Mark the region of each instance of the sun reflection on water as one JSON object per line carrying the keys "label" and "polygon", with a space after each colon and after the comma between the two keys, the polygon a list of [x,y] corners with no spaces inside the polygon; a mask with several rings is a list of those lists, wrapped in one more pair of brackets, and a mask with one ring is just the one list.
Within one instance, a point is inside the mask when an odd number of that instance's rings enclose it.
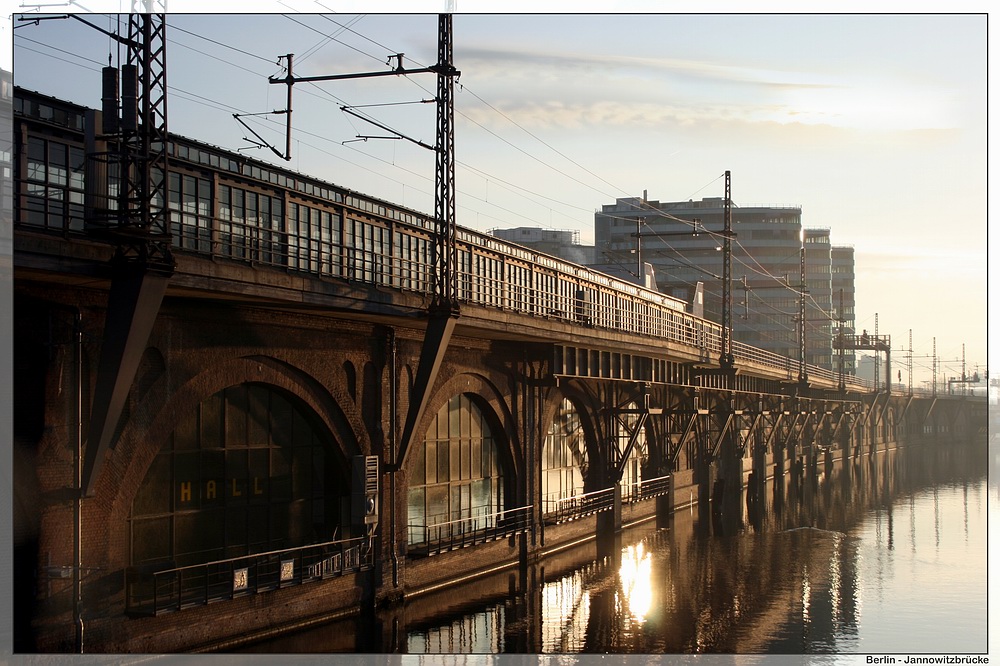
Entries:
{"label": "sun reflection on water", "polygon": [[643,623],[652,603],[651,553],[647,552],[643,541],[629,546],[623,551],[619,576],[622,590],[632,619],[639,623]]}

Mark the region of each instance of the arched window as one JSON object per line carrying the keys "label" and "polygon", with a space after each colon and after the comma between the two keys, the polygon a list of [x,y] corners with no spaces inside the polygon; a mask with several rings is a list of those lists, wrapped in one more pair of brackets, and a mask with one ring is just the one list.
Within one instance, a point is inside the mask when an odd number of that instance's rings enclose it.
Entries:
{"label": "arched window", "polygon": [[547,513],[558,509],[559,500],[583,494],[588,462],[585,439],[579,416],[573,403],[565,398],[561,404],[543,442],[542,455],[542,487],[543,509]]}
{"label": "arched window", "polygon": [[[481,410],[468,395],[462,394],[454,397],[437,413],[422,443],[411,452],[408,498],[408,542],[413,545],[451,536],[453,532],[485,528],[494,524],[495,514],[504,509],[503,471],[491,429]],[[468,520],[470,524],[457,524],[453,521]]]}
{"label": "arched window", "polygon": [[204,400],[177,425],[154,460],[133,501],[130,523],[132,565],[166,561],[185,566],[332,540],[350,496],[344,462],[334,452],[331,437],[303,403],[278,390],[258,384],[244,384],[225,389]]}

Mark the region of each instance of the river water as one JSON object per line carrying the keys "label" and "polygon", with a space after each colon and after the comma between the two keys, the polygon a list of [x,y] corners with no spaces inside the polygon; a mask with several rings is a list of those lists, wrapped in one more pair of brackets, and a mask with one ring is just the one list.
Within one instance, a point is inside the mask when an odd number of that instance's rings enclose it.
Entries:
{"label": "river water", "polygon": [[795,654],[799,655],[980,654],[988,652],[987,577],[988,514],[1000,515],[997,458],[983,445],[951,452],[929,449],[883,453],[820,469],[818,475],[767,487],[766,497],[733,521],[699,514],[695,507],[677,512],[670,528],[641,527],[625,532],[620,545],[604,556],[564,554],[534,570],[529,592],[433,612],[433,616],[395,615],[392,638],[373,638],[372,627],[384,625],[379,619],[343,622],[247,648],[254,652],[404,652],[412,654]]}

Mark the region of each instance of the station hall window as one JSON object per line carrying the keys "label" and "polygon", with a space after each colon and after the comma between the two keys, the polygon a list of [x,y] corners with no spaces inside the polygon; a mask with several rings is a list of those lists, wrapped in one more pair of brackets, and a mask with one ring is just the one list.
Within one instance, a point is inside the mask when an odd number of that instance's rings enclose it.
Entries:
{"label": "station hall window", "polygon": [[[21,223],[56,231],[82,231],[84,227],[84,189],[85,155],[83,148],[33,136],[28,138],[26,149],[27,159],[27,172],[19,175],[24,182],[24,196],[19,218]],[[19,160],[14,164],[19,167]]]}
{"label": "station hall window", "polygon": [[408,497],[408,540],[410,544],[434,542],[474,529],[483,529],[495,525],[497,514],[504,509],[504,469],[489,422],[480,408],[468,394],[461,394],[454,397],[438,411],[423,441],[410,454],[410,477]]}
{"label": "station hall window", "polygon": [[332,437],[304,404],[280,390],[261,384],[241,384],[221,391],[204,400],[175,427],[150,467],[133,501],[130,523],[132,565],[167,562],[178,567],[335,540],[349,505],[348,466],[334,447]]}
{"label": "station hall window", "polygon": [[565,398],[561,404],[543,442],[542,457],[542,494],[545,513],[558,510],[559,500],[583,494],[585,478],[588,467],[588,459],[584,434],[579,415],[573,403]]}
{"label": "station hall window", "polygon": [[212,248],[212,182],[208,179],[172,171],[168,178],[168,203],[171,232],[175,246],[202,252],[210,252]]}

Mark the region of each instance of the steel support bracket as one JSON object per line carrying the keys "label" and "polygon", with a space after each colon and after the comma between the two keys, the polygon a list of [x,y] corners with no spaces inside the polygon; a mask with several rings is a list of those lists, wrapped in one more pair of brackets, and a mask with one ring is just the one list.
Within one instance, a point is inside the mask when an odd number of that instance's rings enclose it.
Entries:
{"label": "steel support bracket", "polygon": [[672,468],[681,449],[684,443],[690,434],[694,427],[697,419],[699,415],[707,414],[709,410],[693,410],[695,411],[675,412],[680,413],[690,414],[686,427],[675,445],[671,447],[668,453],[668,460]]}
{"label": "steel support bracket", "polygon": [[734,419],[735,414],[733,412],[729,412],[725,422],[720,432],[718,437],[712,447],[710,453],[713,460],[717,457],[719,451],[722,443]]}
{"label": "steel support bracket", "polygon": [[92,496],[108,450],[114,448],[113,437],[160,307],[170,276],[167,270],[151,270],[143,263],[120,261],[114,267],[102,344],[92,405],[81,487],[84,496]]}
{"label": "steel support bracket", "polygon": [[438,311],[432,311],[428,321],[425,336],[410,398],[409,406],[396,458],[390,466],[389,471],[399,470],[404,464],[407,455],[416,437],[415,430],[423,415],[446,352],[457,321],[457,315],[451,310],[443,309]]}

